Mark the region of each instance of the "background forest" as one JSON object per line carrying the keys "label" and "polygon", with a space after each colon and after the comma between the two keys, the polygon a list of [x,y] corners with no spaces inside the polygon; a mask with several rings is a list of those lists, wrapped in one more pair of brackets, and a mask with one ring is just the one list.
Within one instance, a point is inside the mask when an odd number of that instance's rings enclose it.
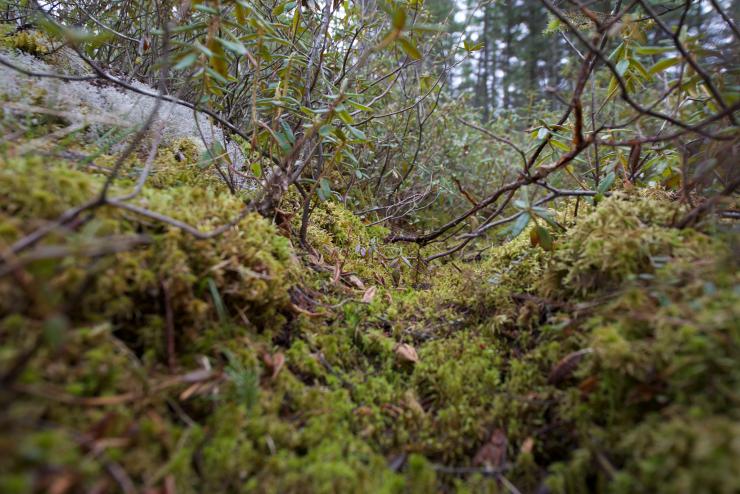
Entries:
{"label": "background forest", "polygon": [[738,272],[740,159],[740,4],[734,0],[495,0],[297,0],[0,0],[0,493],[338,492],[736,493],[740,487],[740,276]]}

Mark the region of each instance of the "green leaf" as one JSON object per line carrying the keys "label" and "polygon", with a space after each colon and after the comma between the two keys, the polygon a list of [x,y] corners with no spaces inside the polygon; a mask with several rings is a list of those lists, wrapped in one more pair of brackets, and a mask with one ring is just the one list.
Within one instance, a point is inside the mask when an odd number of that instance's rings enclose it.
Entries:
{"label": "green leaf", "polygon": [[173,70],[182,70],[188,67],[194,63],[198,59],[198,54],[193,52],[189,52],[184,56],[173,66]]}
{"label": "green leaf", "polygon": [[647,70],[642,63],[635,59],[633,59],[631,63],[637,70],[642,77],[646,80],[648,81],[652,80],[652,76],[651,75]]}
{"label": "green leaf", "polygon": [[610,99],[616,92],[619,87],[619,82],[617,78],[613,76],[612,75],[607,91],[607,99]]}
{"label": "green leaf", "polygon": [[228,313],[218,289],[217,285],[213,279],[209,277],[207,281],[209,289],[219,320],[223,323],[228,321]]}
{"label": "green leaf", "polygon": [[398,39],[398,42],[405,53],[413,59],[418,60],[422,58],[422,55],[413,43],[407,38],[402,37]]}
{"label": "green leaf", "polygon": [[341,109],[343,110],[337,110],[337,114],[342,121],[346,124],[350,125],[354,123],[354,120],[351,115],[346,109]]}
{"label": "green leaf", "polygon": [[229,82],[228,80],[219,73],[214,70],[210,67],[206,67],[206,71],[209,76],[215,79],[219,82],[223,84],[228,84]]}
{"label": "green leaf", "polygon": [[616,177],[614,171],[608,173],[600,183],[597,189],[598,192],[603,195],[610,189],[614,182]]}
{"label": "green leaf", "polygon": [[297,33],[300,22],[301,10],[300,8],[296,8],[294,12],[293,18],[291,24],[291,36],[295,36]]}
{"label": "green leaf", "polygon": [[619,75],[622,76],[625,74],[630,65],[630,60],[624,59],[619,62],[616,66],[616,70]]}
{"label": "green leaf", "polygon": [[244,6],[237,2],[235,6],[235,12],[237,20],[237,21],[240,25],[244,25],[246,22],[246,18],[247,14],[246,10]]}
{"label": "green leaf", "polygon": [[215,55],[213,51],[212,51],[208,48],[197,41],[192,45],[196,48],[196,49],[200,51],[205,55],[210,58],[214,56]]}
{"label": "green leaf", "polygon": [[261,178],[262,176],[262,168],[260,163],[259,162],[255,162],[251,164],[251,170],[253,174],[256,178]]}
{"label": "green leaf", "polygon": [[634,48],[636,54],[645,55],[650,55],[661,54],[675,50],[675,47],[671,46],[638,46]]}
{"label": "green leaf", "polygon": [[351,134],[357,139],[362,141],[366,140],[366,136],[364,132],[357,128],[350,125],[347,126],[347,127]]}
{"label": "green leaf", "polygon": [[357,109],[363,111],[370,112],[375,111],[370,107],[366,106],[351,100],[347,100],[347,103]]}
{"label": "green leaf", "polygon": [[400,31],[405,27],[406,23],[407,16],[406,11],[402,8],[398,8],[393,14],[392,21],[392,25],[396,30]]}
{"label": "green leaf", "polygon": [[553,250],[553,241],[548,229],[542,226],[538,225],[532,231],[536,231],[539,242],[540,247],[547,251]]}
{"label": "green leaf", "polygon": [[[204,22],[197,22],[180,26],[176,26],[170,29],[170,34],[176,34],[190,31],[204,28],[208,25]],[[152,30],[153,33],[159,35],[163,35],[165,32],[156,32],[156,30]]]}
{"label": "green leaf", "polygon": [[652,66],[648,71],[652,74],[656,74],[678,64],[682,61],[682,57],[672,57],[661,60]]}
{"label": "green leaf", "polygon": [[247,50],[245,46],[241,42],[237,41],[228,41],[217,36],[217,39],[221,44],[224,48],[238,55],[242,56],[247,54]]}
{"label": "green leaf", "polygon": [[319,186],[318,193],[320,200],[325,201],[331,197],[331,189],[329,181],[325,178],[321,178],[319,182]]}
{"label": "green leaf", "polygon": [[552,138],[549,142],[551,145],[563,151],[568,152],[570,151],[570,146],[567,144],[557,140],[553,139]]}
{"label": "green leaf", "polygon": [[506,231],[512,238],[518,237],[527,226],[531,218],[529,213],[524,212],[517,219]]}
{"label": "green leaf", "polygon": [[340,140],[345,141],[347,140],[347,137],[344,133],[340,127],[335,127],[334,130],[334,135],[338,137]]}
{"label": "green leaf", "polygon": [[287,136],[290,143],[293,144],[296,142],[296,139],[292,129],[288,123],[284,120],[281,120],[280,123],[285,132],[286,137]]}
{"label": "green leaf", "polygon": [[624,42],[621,42],[615,49],[607,58],[611,60],[615,60],[619,59],[625,48]]}
{"label": "green leaf", "polygon": [[357,158],[346,148],[345,147],[342,151],[342,155],[344,156],[351,161],[354,165],[358,165],[359,167],[359,162]]}
{"label": "green leaf", "polygon": [[463,45],[464,49],[469,52],[477,51],[483,48],[484,44],[485,43],[481,42],[476,43],[467,39],[463,41]]}
{"label": "green leaf", "polygon": [[533,247],[539,245],[540,241],[539,232],[537,227],[531,229],[529,233],[530,239],[530,245]]}
{"label": "green leaf", "polygon": [[558,223],[547,209],[540,207],[533,207],[532,212],[538,217],[543,219],[549,224],[555,228],[563,230],[565,228]]}
{"label": "green leaf", "polygon": [[199,11],[216,15],[219,13],[216,9],[203,4],[196,4],[193,8]]}
{"label": "green leaf", "polygon": [[272,15],[277,17],[278,16],[284,12],[285,8],[285,4],[281,3],[277,5],[272,10]]}
{"label": "green leaf", "polygon": [[283,152],[287,152],[290,151],[291,147],[286,137],[283,133],[279,132],[275,132],[275,136],[278,142],[279,147],[280,147]]}

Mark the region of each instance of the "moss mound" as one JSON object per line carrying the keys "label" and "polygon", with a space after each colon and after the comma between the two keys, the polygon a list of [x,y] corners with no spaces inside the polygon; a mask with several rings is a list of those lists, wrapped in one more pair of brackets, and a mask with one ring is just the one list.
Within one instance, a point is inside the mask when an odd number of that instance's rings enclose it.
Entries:
{"label": "moss mound", "polygon": [[[281,229],[251,214],[221,236],[201,241],[176,228],[113,207],[100,208],[57,230],[18,258],[10,258],[8,246],[97,194],[105,178],[92,167],[31,157],[3,159],[0,172],[0,237],[5,258],[16,266],[0,279],[0,375],[3,379],[0,490],[10,492],[138,491],[176,488],[178,492],[506,492],[512,485],[522,492],[737,492],[740,367],[740,289],[734,237],[669,227],[675,206],[664,196],[616,195],[600,204],[555,239],[554,252],[531,247],[525,235],[492,251],[479,262],[419,268],[410,254],[381,244],[384,230],[366,227],[336,202],[323,203],[314,211],[308,237],[316,252],[299,261],[284,230],[296,229],[295,218]],[[155,180],[132,202],[206,231],[231,220],[245,203],[214,180],[199,178],[194,155],[178,146],[160,151]],[[113,185],[113,196],[132,190],[132,178],[122,178]],[[142,164],[135,158],[126,168],[135,172]]]}

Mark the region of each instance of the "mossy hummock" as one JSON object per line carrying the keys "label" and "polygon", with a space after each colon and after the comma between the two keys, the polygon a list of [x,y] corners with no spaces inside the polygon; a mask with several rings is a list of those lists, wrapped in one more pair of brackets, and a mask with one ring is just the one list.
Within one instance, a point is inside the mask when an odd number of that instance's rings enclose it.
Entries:
{"label": "mossy hummock", "polygon": [[[527,234],[489,250],[480,261],[422,267],[409,252],[382,243],[386,230],[365,225],[336,201],[323,202],[314,209],[307,235],[313,254],[294,250],[289,233],[300,228],[298,215],[279,228],[258,215],[249,215],[221,236],[200,241],[178,228],[107,205],[54,232],[17,259],[17,268],[0,280],[0,368],[9,384],[2,392],[0,491],[12,493],[96,489],[161,489],[174,483],[178,492],[505,492],[508,484],[528,493],[546,486],[552,492],[737,492],[740,359],[740,283],[733,235],[671,228],[677,206],[661,193],[647,195],[617,194],[588,209],[566,232],[553,232],[554,251],[531,246]],[[3,249],[100,192],[108,159],[103,153],[92,163],[13,155],[8,147],[0,167],[0,237]],[[188,141],[177,141],[158,151],[151,182],[131,202],[207,231],[235,218],[246,202],[197,166],[198,153]],[[131,191],[144,157],[132,157],[109,192],[115,196]],[[101,252],[107,241],[135,238],[143,242]]]}

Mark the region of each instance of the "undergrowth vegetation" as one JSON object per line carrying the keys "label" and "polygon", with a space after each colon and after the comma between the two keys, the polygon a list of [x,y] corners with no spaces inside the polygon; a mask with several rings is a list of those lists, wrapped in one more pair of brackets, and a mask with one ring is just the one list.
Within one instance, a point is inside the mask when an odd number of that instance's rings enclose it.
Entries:
{"label": "undergrowth vegetation", "polygon": [[[25,270],[2,283],[2,367],[27,359],[12,387],[15,398],[5,403],[1,484],[5,493],[51,489],[63,482],[81,489],[97,486],[121,467],[136,485],[157,486],[171,478],[179,491],[358,492],[501,491],[496,478],[447,470],[442,466],[495,463],[519,489],[534,490],[543,482],[554,492],[589,492],[598,485],[613,492],[737,491],[738,445],[738,280],[735,237],[669,227],[678,207],[664,194],[619,193],[595,206],[583,207],[573,227],[555,237],[555,251],[532,248],[527,234],[492,250],[482,261],[446,264],[396,284],[382,250],[359,252],[385,232],[365,227],[336,201],[323,204],[308,234],[316,253],[298,253],[283,230],[252,214],[213,240],[194,240],[177,229],[132,221],[124,211],[100,209],[82,228],[50,236],[22,262]],[[2,161],[2,241],[9,245],[44,221],[85,200],[105,176],[70,163],[14,158]],[[139,201],[202,228],[216,226],[239,198],[217,193],[223,184],[206,185],[177,175],[145,188]],[[95,237],[135,233],[148,239],[134,249],[104,256],[90,253]],[[479,452],[487,444],[500,448],[489,458]],[[402,279],[415,276],[413,266],[404,268]],[[312,262],[327,266],[324,271],[307,269]],[[43,256],[61,249],[64,253],[52,260]],[[120,180],[115,193],[131,186]]]}
{"label": "undergrowth vegetation", "polygon": [[356,2],[209,0],[173,4],[158,1],[0,3],[0,493],[449,493],[740,493],[740,238],[738,234],[738,71],[731,41],[740,35],[722,0],[656,7],[647,1],[551,4],[550,0],[468,3],[443,0]]}

